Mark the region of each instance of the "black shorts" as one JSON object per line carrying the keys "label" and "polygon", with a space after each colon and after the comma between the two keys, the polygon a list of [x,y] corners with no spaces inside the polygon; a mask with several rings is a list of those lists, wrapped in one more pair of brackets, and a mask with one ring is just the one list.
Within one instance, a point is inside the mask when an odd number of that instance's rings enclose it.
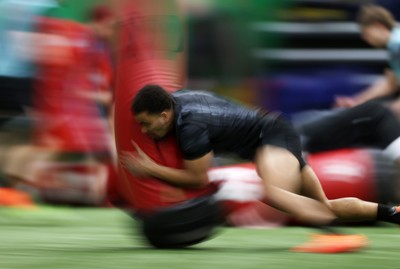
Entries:
{"label": "black shorts", "polygon": [[274,113],[270,113],[264,116],[264,125],[261,136],[260,146],[270,145],[286,149],[292,153],[298,160],[300,164],[300,168],[302,169],[306,166],[306,162],[303,157],[302,153],[302,149],[299,134],[295,130],[289,121],[287,121],[283,116]]}

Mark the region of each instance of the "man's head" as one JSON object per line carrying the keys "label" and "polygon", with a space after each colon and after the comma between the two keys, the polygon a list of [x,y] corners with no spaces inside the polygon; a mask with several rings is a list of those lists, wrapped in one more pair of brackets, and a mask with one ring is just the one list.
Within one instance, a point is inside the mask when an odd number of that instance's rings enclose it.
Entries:
{"label": "man's head", "polygon": [[109,41],[114,35],[116,18],[111,8],[105,5],[100,5],[93,7],[89,12],[89,16],[91,23],[91,25],[96,34],[98,38],[103,40],[105,41]]}
{"label": "man's head", "polygon": [[141,131],[154,139],[162,139],[172,128],[174,119],[173,104],[173,100],[170,94],[160,86],[156,85],[147,85],[138,92],[133,101],[131,107],[131,111],[137,121],[141,127]]}
{"label": "man's head", "polygon": [[358,15],[358,22],[361,28],[362,34],[363,39],[371,45],[375,47],[385,47],[389,40],[391,31],[396,23],[395,19],[389,11],[382,7],[374,5],[367,5],[362,7]]}

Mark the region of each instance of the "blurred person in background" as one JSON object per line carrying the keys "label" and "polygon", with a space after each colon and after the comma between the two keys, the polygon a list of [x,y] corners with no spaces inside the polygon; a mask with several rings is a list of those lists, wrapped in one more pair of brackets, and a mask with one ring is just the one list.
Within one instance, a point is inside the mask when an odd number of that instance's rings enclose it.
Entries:
{"label": "blurred person in background", "polygon": [[326,116],[322,116],[314,120],[312,119],[307,122],[296,125],[297,130],[303,137],[302,145],[304,150],[311,153],[331,150],[340,148],[361,147],[380,148],[392,160],[400,165],[400,123],[392,111],[387,108],[381,103],[373,101],[368,102],[349,108],[340,110],[335,113],[330,113]]}
{"label": "blurred person in background", "polygon": [[[72,189],[80,191],[82,202],[87,204],[98,205],[104,202],[106,182],[109,176],[114,175],[114,144],[112,140],[112,133],[108,119],[112,104],[112,93],[113,69],[111,59],[111,53],[108,45],[113,34],[113,14],[104,6],[92,8],[91,23],[86,25],[71,21],[56,20],[52,19],[44,23],[44,31],[48,33],[58,35],[67,41],[67,62],[62,65],[43,65],[41,81],[38,88],[35,106],[36,112],[40,114],[36,135],[38,145],[56,151],[54,159],[50,162],[47,169],[42,168],[43,173],[52,179],[57,178],[61,181],[65,180],[65,192],[61,189],[53,200],[62,199],[60,195]],[[68,180],[67,173],[75,173],[75,179]],[[64,170],[60,167],[71,164],[71,169]],[[56,195],[55,190],[48,191]],[[53,167],[53,171],[48,167]]]}
{"label": "blurred person in background", "polygon": [[94,38],[92,46],[93,53],[97,55],[93,58],[96,62],[93,65],[92,79],[94,84],[97,85],[98,89],[91,97],[98,102],[101,113],[109,122],[111,130],[112,129],[113,105],[114,68],[115,62],[114,43],[116,19],[111,9],[106,5],[97,5],[90,9],[89,14],[90,22],[87,24],[90,29],[92,29]]}
{"label": "blurred person in background", "polygon": [[295,124],[297,130],[302,138],[302,145],[304,151],[311,154],[319,152],[341,149],[358,148],[378,149],[388,160],[393,162],[393,167],[395,171],[394,180],[385,184],[392,186],[390,203],[400,203],[400,122],[394,113],[382,103],[374,101],[369,101],[350,108],[343,109],[324,115]]}
{"label": "blurred person in background", "polygon": [[124,152],[120,157],[120,161],[128,171],[139,177],[153,176],[170,184],[187,188],[201,188],[208,184],[207,170],[210,168],[214,154],[234,154],[255,162],[258,174],[262,177],[266,195],[265,202],[273,207],[289,214],[306,223],[317,225],[329,225],[338,219],[345,220],[377,220],[400,223],[399,208],[350,198],[330,200],[326,197],[317,177],[302,157],[299,138],[293,129],[280,116],[273,113],[262,114],[258,111],[245,108],[211,94],[203,92],[183,91],[170,94],[158,85],[147,85],[140,90],[132,102],[132,112],[141,127],[142,132],[155,140],[161,140],[169,134],[174,133],[183,152],[184,164],[182,170],[157,164],[133,142],[134,152]]}
{"label": "blurred person in background", "polygon": [[100,17],[92,24],[87,25],[72,21],[52,18],[42,18],[40,22],[40,28],[42,36],[41,47],[41,54],[42,58],[39,68],[37,85],[35,88],[34,113],[36,117],[34,137],[35,135],[35,145],[19,148],[13,151],[20,153],[7,160],[9,164],[5,172],[10,177],[30,183],[39,190],[41,198],[46,202],[55,203],[65,203],[91,205],[100,205],[104,202],[107,177],[114,175],[114,148],[110,128],[99,108],[99,104],[110,107],[112,98],[111,86],[113,77],[112,67],[109,53],[99,49],[98,40],[104,41],[112,36],[112,15],[104,10]]}
{"label": "blurred person in background", "polygon": [[335,101],[335,106],[340,107],[351,107],[373,99],[378,99],[384,102],[400,117],[399,83],[400,79],[400,31],[396,25],[395,19],[389,11],[382,7],[374,5],[366,5],[361,7],[358,16],[358,22],[361,29],[363,39],[373,47],[382,48],[386,48],[388,52],[390,68],[386,69],[384,77],[365,90],[351,97],[342,96],[338,96]]}
{"label": "blurred person in background", "polygon": [[[9,164],[9,158],[20,158],[19,153],[14,153],[15,146],[31,144],[31,130],[34,118],[31,111],[37,74],[37,65],[41,58],[40,51],[41,35],[38,28],[39,20],[40,16],[44,14],[50,9],[59,6],[56,0],[0,0],[0,109],[0,131],[1,141],[0,168],[2,174]],[[4,185],[8,186],[13,183],[8,175],[2,175],[0,181],[0,185]]]}
{"label": "blurred person in background", "polygon": [[22,0],[18,1],[14,0],[1,0],[0,3],[0,66],[0,112],[2,115],[1,124],[15,116],[24,114],[26,109],[30,107],[32,103],[33,89],[36,73],[37,47],[37,43],[39,35],[37,31],[38,17],[43,14],[49,9],[57,6],[56,1],[50,0]]}

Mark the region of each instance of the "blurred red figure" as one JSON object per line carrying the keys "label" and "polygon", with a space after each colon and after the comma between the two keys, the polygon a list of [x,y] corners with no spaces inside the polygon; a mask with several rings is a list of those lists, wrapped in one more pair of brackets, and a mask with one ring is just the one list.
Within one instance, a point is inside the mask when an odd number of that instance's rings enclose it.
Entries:
{"label": "blurred red figure", "polygon": [[[34,172],[25,173],[42,189],[44,198],[49,202],[60,202],[99,205],[104,202],[107,177],[113,173],[112,157],[113,147],[110,128],[101,114],[99,107],[102,97],[100,90],[106,87],[111,97],[111,82],[113,74],[111,64],[107,64],[107,71],[102,73],[97,69],[103,65],[98,63],[110,61],[107,54],[100,54],[95,48],[97,34],[93,27],[72,21],[48,18],[42,18],[40,26],[42,36],[41,43],[41,60],[35,94],[34,111],[37,120],[35,124],[35,146],[28,153],[32,153],[31,168]],[[95,75],[103,81],[94,79]],[[39,151],[42,155],[36,156]],[[74,191],[80,193],[78,196]],[[64,194],[70,192],[69,196]],[[97,74],[106,74],[101,76]]]}
{"label": "blurred red figure", "polygon": [[[55,19],[43,19],[42,29],[45,34],[50,36],[48,49],[54,50],[55,62],[44,63],[41,67],[36,95],[35,109],[40,119],[36,130],[38,144],[65,152],[81,152],[86,153],[109,151],[108,134],[103,121],[102,121],[95,101],[90,97],[95,91],[94,85],[90,78],[92,66],[97,61],[92,49],[93,35],[86,26],[75,22]],[[54,46],[56,40],[60,43]]]}
{"label": "blurred red figure", "polygon": [[92,8],[89,12],[90,21],[88,25],[93,32],[93,37],[92,52],[95,54],[94,59],[95,62],[92,67],[91,78],[97,89],[95,95],[92,97],[98,102],[102,115],[108,118],[111,124],[111,119],[113,107],[114,81],[115,81],[114,72],[115,66],[114,48],[113,44],[115,35],[115,25],[116,19],[111,9],[105,5],[100,5]]}

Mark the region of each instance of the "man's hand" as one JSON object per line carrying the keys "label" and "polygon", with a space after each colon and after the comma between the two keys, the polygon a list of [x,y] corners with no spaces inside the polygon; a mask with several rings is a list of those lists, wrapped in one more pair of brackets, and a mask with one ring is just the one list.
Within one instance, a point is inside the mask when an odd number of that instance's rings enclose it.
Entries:
{"label": "man's hand", "polygon": [[154,161],[146,154],[141,149],[133,140],[132,144],[135,149],[134,153],[126,151],[119,155],[120,163],[133,175],[139,177],[154,177],[167,183],[176,186],[187,188],[204,188],[209,184],[207,171],[212,161],[213,155],[212,151],[201,157],[195,160],[184,160],[184,168],[174,168],[159,164]]}
{"label": "man's hand", "polygon": [[399,118],[400,118],[400,99],[398,99],[394,101],[389,104],[389,107],[395,115]]}
{"label": "man's hand", "polygon": [[357,99],[353,97],[341,96],[336,96],[335,99],[334,107],[345,108],[349,108],[358,105]]}
{"label": "man's hand", "polygon": [[156,163],[146,154],[144,152],[134,141],[131,141],[134,148],[135,148],[136,152],[130,152],[126,151],[121,154],[119,156],[121,164],[131,173],[136,176],[141,177],[152,176],[152,170],[156,165]]}

